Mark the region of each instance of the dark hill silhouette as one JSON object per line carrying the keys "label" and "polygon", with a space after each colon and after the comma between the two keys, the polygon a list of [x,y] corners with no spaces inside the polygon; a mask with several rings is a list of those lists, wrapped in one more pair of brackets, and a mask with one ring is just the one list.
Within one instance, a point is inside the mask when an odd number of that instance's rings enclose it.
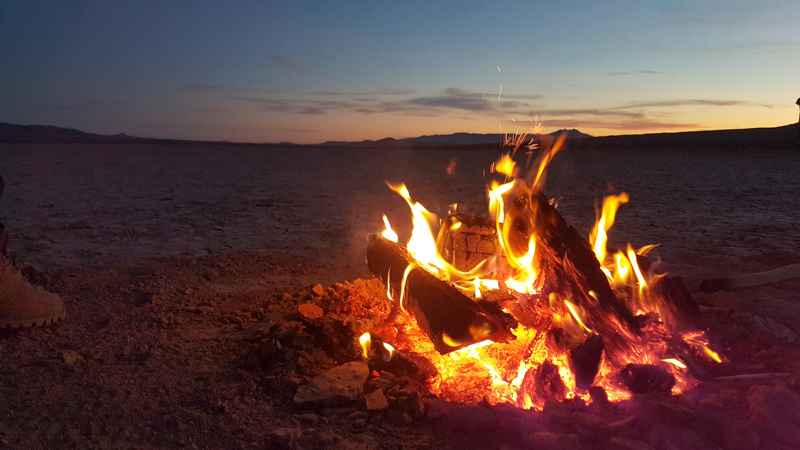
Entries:
{"label": "dark hill silhouette", "polygon": [[[553,133],[532,136],[545,147],[562,133],[567,133],[567,147],[589,149],[672,149],[703,150],[707,149],[740,150],[800,149],[796,123],[780,127],[648,134],[593,137],[576,130],[560,130]],[[198,141],[136,137],[121,133],[112,136],[88,133],[79,130],[45,125],[21,125],[0,123],[0,142],[11,143],[131,143],[153,144],[240,145],[292,147],[302,145],[289,143],[271,144],[246,144],[224,141]],[[381,148],[441,148],[452,147],[482,149],[497,148],[503,143],[504,134],[455,133],[447,135],[434,135],[401,139],[387,138],[375,141],[348,142],[332,141],[316,145],[316,147]]]}
{"label": "dark hill silhouette", "polygon": [[683,149],[692,150],[715,149],[727,150],[797,149],[800,144],[797,133],[797,123],[779,127],[685,132],[595,137],[577,142],[572,147],[592,149],[630,148],[637,149]]}
{"label": "dark hill silhouette", "polygon": [[39,143],[88,143],[95,142],[99,143],[114,142],[144,142],[151,141],[151,139],[134,137],[121,133],[116,135],[110,136],[89,133],[74,129],[57,127],[46,125],[20,125],[4,123],[0,123],[0,142]]}
{"label": "dark hill silhouette", "polygon": [[[326,147],[354,147],[377,148],[411,148],[434,147],[469,146],[502,145],[505,135],[498,133],[481,134],[469,133],[454,133],[446,135],[427,135],[414,138],[405,138],[401,139],[387,138],[375,141],[367,140],[358,142],[336,141],[329,141],[318,145]],[[569,130],[563,129],[546,135],[535,135],[540,139],[549,141],[552,137],[556,137],[566,133],[569,140],[577,140],[589,138],[592,136],[573,129]]]}

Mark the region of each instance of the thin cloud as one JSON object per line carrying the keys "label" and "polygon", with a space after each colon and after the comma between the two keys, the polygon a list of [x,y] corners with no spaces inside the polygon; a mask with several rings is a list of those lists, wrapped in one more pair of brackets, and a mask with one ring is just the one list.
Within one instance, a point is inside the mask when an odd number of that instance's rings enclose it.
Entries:
{"label": "thin cloud", "polygon": [[773,106],[765,104],[760,104],[747,101],[735,100],[694,99],[679,99],[675,100],[658,101],[644,102],[632,102],[628,104],[609,108],[611,110],[621,110],[638,108],[671,107],[696,106],[752,106],[763,107],[772,109]]}
{"label": "thin cloud", "polygon": [[547,120],[543,123],[549,127],[560,128],[573,128],[577,129],[582,128],[586,129],[591,128],[595,128],[617,130],[642,131],[653,130],[675,130],[698,129],[704,128],[700,125],[695,123],[680,123],[660,121],[646,120],[606,121],[571,119],[564,119],[560,120]]}
{"label": "thin cloud", "polygon": [[410,100],[409,103],[422,106],[437,108],[447,108],[470,111],[476,112],[487,111],[491,109],[489,102],[483,99],[479,98],[453,97],[445,96],[435,96],[431,97],[420,97]]}
{"label": "thin cloud", "polygon": [[280,67],[288,70],[306,75],[312,75],[311,71],[295,59],[290,57],[286,55],[276,54],[271,54],[267,57],[272,63]]}
{"label": "thin cloud", "polygon": [[226,89],[225,87],[214,85],[210,85],[195,83],[187,83],[186,85],[190,90],[203,91],[222,91]]}
{"label": "thin cloud", "polygon": [[621,76],[634,75],[643,74],[647,75],[650,74],[662,74],[663,72],[648,70],[639,70],[641,71],[637,71],[625,72],[626,71],[612,72],[608,74],[611,76]]}
{"label": "thin cloud", "polygon": [[401,95],[412,95],[416,93],[416,90],[408,89],[381,89],[376,91],[346,92],[348,91],[321,91],[312,93],[312,95],[325,96],[367,96],[388,95],[392,96]]}

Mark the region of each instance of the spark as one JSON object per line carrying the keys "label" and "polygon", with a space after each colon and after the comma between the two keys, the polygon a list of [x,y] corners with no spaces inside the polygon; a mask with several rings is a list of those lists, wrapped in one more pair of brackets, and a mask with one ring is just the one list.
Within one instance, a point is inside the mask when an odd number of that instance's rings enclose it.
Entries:
{"label": "spark", "polygon": [[503,86],[501,83],[500,88],[497,101],[499,102],[502,94],[502,90]]}

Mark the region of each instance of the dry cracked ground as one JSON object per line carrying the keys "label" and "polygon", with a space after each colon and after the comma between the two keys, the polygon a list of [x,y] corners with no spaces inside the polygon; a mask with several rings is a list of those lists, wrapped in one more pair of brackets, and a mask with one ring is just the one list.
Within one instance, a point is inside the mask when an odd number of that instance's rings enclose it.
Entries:
{"label": "dry cracked ground", "polygon": [[[497,152],[344,152],[297,150],[293,154],[249,148],[150,148],[5,145],[0,156],[0,168],[8,185],[0,209],[20,265],[33,281],[62,296],[68,317],[54,327],[0,333],[0,448],[479,448],[754,449],[797,448],[800,443],[800,349],[800,281],[793,280],[726,293],[694,294],[706,311],[700,323],[727,359],[720,371],[683,396],[643,395],[618,404],[548,403],[543,411],[524,411],[505,406],[451,404],[434,398],[409,375],[368,371],[352,402],[345,398],[307,405],[295,401],[297,391],[320,375],[359,358],[350,335],[375,318],[380,289],[363,264],[364,235],[378,228],[384,212],[403,230],[408,221],[405,203],[385,187],[382,180],[407,181],[413,196],[441,214],[455,200],[475,209],[485,184],[468,177],[495,158]],[[641,245],[660,242],[665,269],[684,277],[691,288],[705,277],[765,270],[798,262],[798,223],[800,156],[781,153],[618,153],[556,158],[546,188],[568,220],[584,232],[594,220],[593,206],[611,184],[631,194],[631,204],[622,207],[613,239]],[[448,180],[443,171],[453,157],[459,160],[457,176]],[[348,374],[358,379],[364,368],[350,365]]]}

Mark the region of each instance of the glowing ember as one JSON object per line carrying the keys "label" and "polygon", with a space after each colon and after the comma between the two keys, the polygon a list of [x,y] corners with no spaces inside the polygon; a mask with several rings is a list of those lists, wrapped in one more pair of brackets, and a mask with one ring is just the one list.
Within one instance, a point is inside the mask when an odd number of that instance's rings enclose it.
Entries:
{"label": "glowing ember", "polygon": [[[677,395],[695,384],[686,362],[697,355],[719,363],[723,359],[710,348],[704,332],[687,330],[674,306],[661,293],[659,283],[665,275],[657,275],[644,257],[654,246],[644,247],[637,252],[630,246],[607,257],[607,239],[619,206],[630,201],[627,193],[607,197],[589,239],[589,264],[600,276],[590,283],[572,253],[557,256],[547,242],[554,237],[541,235],[543,226],[538,215],[543,206],[555,211],[541,194],[547,164],[562,147],[563,137],[544,153],[525,181],[519,178],[519,169],[512,157],[520,147],[536,148],[522,136],[507,139],[515,151],[500,158],[489,171],[504,175],[503,184],[493,181],[487,193],[489,213],[495,228],[471,240],[472,245],[489,235],[494,242],[480,263],[468,270],[443,257],[430,225],[440,223],[442,233],[469,233],[478,227],[458,214],[442,221],[413,199],[405,185],[389,187],[403,197],[412,211],[413,232],[405,248],[413,259],[400,277],[399,267],[392,281],[387,273],[380,274],[386,283],[388,298],[394,298],[401,309],[390,337],[398,351],[422,355],[434,365],[439,375],[430,381],[429,389],[444,399],[466,402],[487,401],[492,404],[507,402],[523,408],[541,408],[545,401],[579,397],[590,402],[589,386],[602,386],[611,402],[631,397],[631,391],[668,390]],[[407,281],[412,270],[427,271],[459,288],[466,296],[492,304],[498,315],[507,317],[512,338],[506,342],[482,341],[441,355],[408,311]],[[492,336],[484,321],[470,325],[468,331],[474,342]],[[470,343],[442,331],[441,342],[454,349]],[[399,241],[384,215],[385,230],[380,235],[391,242]],[[369,356],[371,338],[368,332],[360,340],[365,358]],[[383,343],[390,356],[396,348]]]}

